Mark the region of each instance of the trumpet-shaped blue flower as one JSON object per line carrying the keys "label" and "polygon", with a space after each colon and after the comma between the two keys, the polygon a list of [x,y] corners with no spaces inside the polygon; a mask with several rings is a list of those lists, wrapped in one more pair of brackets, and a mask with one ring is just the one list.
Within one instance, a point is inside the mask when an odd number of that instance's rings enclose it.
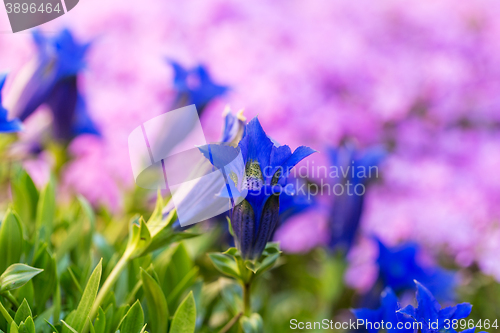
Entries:
{"label": "trumpet-shaped blue flower", "polygon": [[348,142],[338,148],[331,151],[331,156],[332,164],[339,172],[339,178],[336,185],[338,184],[342,185],[343,190],[341,194],[335,197],[331,211],[329,221],[331,235],[330,242],[330,248],[339,250],[346,252],[351,248],[356,236],[362,214],[366,183],[372,178],[376,177],[378,170],[376,169],[378,165],[386,155],[386,151],[380,147],[376,147],[363,151],[358,150],[353,143]]}
{"label": "trumpet-shaped blue flower", "polygon": [[435,266],[424,266],[418,263],[417,258],[420,248],[415,244],[410,243],[390,248],[387,247],[378,239],[379,255],[377,261],[379,268],[379,277],[383,284],[392,288],[397,292],[415,288],[414,280],[417,280],[424,284],[439,298],[444,300],[453,298],[454,292],[453,290],[456,284],[456,274]]}
{"label": "trumpet-shaped blue flower", "polygon": [[266,134],[262,128],[257,118],[253,118],[246,126],[243,137],[239,144],[245,165],[244,174],[237,175],[233,174],[229,176],[237,185],[240,179],[244,179],[243,184],[244,189],[248,191],[246,198],[232,209],[231,221],[234,232],[236,244],[245,259],[251,259],[258,258],[271,238],[278,224],[280,207],[280,194],[287,190],[285,186],[291,169],[300,161],[315,152],[312,148],[302,146],[298,147],[293,153],[287,145],[276,146]]}
{"label": "trumpet-shaped blue flower", "polygon": [[80,134],[100,134],[88,114],[83,99],[78,90],[77,75],[85,66],[84,57],[90,44],[80,44],[75,41],[69,30],[63,30],[53,38],[47,38],[36,31],[33,35],[38,52],[37,59],[23,70],[14,83],[14,89],[17,93],[12,108],[13,114],[23,121],[30,117],[37,108],[43,104],[51,110],[53,118],[53,130],[55,138],[62,140],[69,140]]}
{"label": "trumpet-shaped blue flower", "polygon": [[6,75],[4,74],[0,74],[0,133],[7,133],[20,131],[22,129],[22,125],[20,121],[17,119],[8,120],[8,113],[6,109],[2,106],[2,101],[1,92],[3,88],[6,79]]}
{"label": "trumpet-shaped blue flower", "polygon": [[186,69],[176,62],[172,60],[168,60],[174,71],[174,78],[173,83],[174,87],[177,91],[177,96],[174,105],[174,109],[188,105],[195,104],[198,111],[201,114],[210,101],[217,97],[222,95],[227,92],[229,88],[225,86],[219,85],[213,82],[206,68],[201,65],[191,69]]}
{"label": "trumpet-shaped blue flower", "polygon": [[[453,327],[454,322],[469,316],[471,312],[472,305],[468,303],[462,303],[455,306],[450,306],[442,309],[440,305],[436,300],[431,292],[419,282],[415,281],[417,289],[416,296],[418,307],[416,308],[410,304],[397,312],[410,317],[421,324],[421,333],[456,333],[456,331]],[[476,329],[472,328],[462,332],[473,333]]]}
{"label": "trumpet-shaped blue flower", "polygon": [[[411,333],[414,332],[412,324],[413,320],[404,316],[403,314],[396,312],[401,309],[401,308],[396,295],[391,288],[386,288],[381,295],[381,306],[377,309],[373,310],[364,308],[351,310],[357,319],[364,320],[367,329],[369,333],[378,333],[380,330],[380,326],[373,325],[376,323],[379,324],[383,321],[388,333],[405,332]],[[400,328],[398,330],[398,324]]]}

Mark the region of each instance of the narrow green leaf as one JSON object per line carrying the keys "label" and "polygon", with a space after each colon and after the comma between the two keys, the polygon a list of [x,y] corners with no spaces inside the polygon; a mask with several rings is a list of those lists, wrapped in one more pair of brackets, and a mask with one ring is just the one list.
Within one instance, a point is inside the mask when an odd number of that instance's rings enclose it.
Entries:
{"label": "narrow green leaf", "polygon": [[39,237],[42,240],[48,243],[50,242],[50,237],[52,234],[53,226],[53,222],[55,214],[55,196],[54,183],[52,179],[51,179],[41,193],[38,203],[36,215],[36,222],[37,228],[40,232]]}
{"label": "narrow green leaf", "polygon": [[196,323],[196,307],[194,297],[192,291],[189,294],[180,305],[174,315],[171,326],[170,333],[192,333],[195,331]]}
{"label": "narrow green leaf", "polygon": [[80,333],[78,332],[70,325],[63,320],[60,321],[62,322],[64,326],[63,330],[64,332],[64,328],[68,330],[69,332],[76,333]]}
{"label": "narrow green leaf", "polygon": [[42,246],[39,250],[33,261],[33,266],[44,269],[44,274],[41,274],[33,278],[33,286],[36,293],[34,294],[36,310],[35,312],[39,312],[43,311],[48,300],[51,296],[55,294],[57,286],[57,266],[55,258],[48,251],[46,246]]}
{"label": "narrow green leaf", "polygon": [[237,265],[233,258],[228,255],[219,253],[210,253],[209,256],[217,270],[224,274],[232,277],[240,280],[240,273]]}
{"label": "narrow green leaf", "polygon": [[9,208],[0,226],[0,273],[5,271],[9,266],[20,261],[23,250],[24,239],[23,238],[23,232],[20,220],[17,214],[10,209]]}
{"label": "narrow green leaf", "polygon": [[12,290],[20,287],[24,285],[35,276],[43,271],[42,269],[38,269],[24,264],[13,264],[6,269],[4,273],[0,277],[0,293]]}
{"label": "narrow green leaf", "polygon": [[140,333],[141,330],[144,324],[144,313],[141,305],[139,300],[137,300],[128,311],[124,318],[122,320],[121,324],[119,325],[119,329],[121,333]]}
{"label": "narrow green leaf", "polygon": [[89,324],[90,333],[95,333],[95,329],[89,317],[88,319],[88,326]]}
{"label": "narrow green leaf", "polygon": [[141,278],[143,282],[143,288],[146,299],[148,306],[149,316],[151,319],[151,333],[164,333],[167,331],[169,314],[167,302],[161,288],[158,284],[146,271],[141,268]]}
{"label": "narrow green leaf", "polygon": [[19,307],[15,315],[14,320],[18,326],[21,322],[25,321],[28,317],[32,317],[32,313],[27,301],[25,298]]}
{"label": "narrow green leaf", "polygon": [[257,272],[255,272],[259,275],[272,268],[277,260],[279,259],[280,255],[280,253],[275,253],[265,258],[257,267]]}
{"label": "narrow green leaf", "polygon": [[106,315],[102,308],[100,306],[98,312],[94,325],[95,333],[105,333],[106,331]]}
{"label": "narrow green leaf", "polygon": [[45,318],[45,322],[52,328],[53,333],[59,333],[59,332],[55,326],[47,320]]}
{"label": "narrow green leaf", "polygon": [[102,271],[102,259],[94,270],[90,277],[81,299],[76,311],[73,317],[68,323],[78,332],[82,331],[89,316],[91,309],[96,297],[100,282]]}
{"label": "narrow green leaf", "polygon": [[113,323],[114,311],[114,304],[108,304],[110,305],[106,308],[105,315],[106,319],[105,321],[106,325],[105,332],[110,332],[112,328]]}
{"label": "narrow green leaf", "polygon": [[28,230],[30,234],[34,231],[36,210],[37,208],[39,196],[38,192],[31,178],[24,169],[16,169],[11,179],[11,185],[13,200],[13,204],[16,211],[20,214],[21,220],[24,224],[24,225],[29,227]]}

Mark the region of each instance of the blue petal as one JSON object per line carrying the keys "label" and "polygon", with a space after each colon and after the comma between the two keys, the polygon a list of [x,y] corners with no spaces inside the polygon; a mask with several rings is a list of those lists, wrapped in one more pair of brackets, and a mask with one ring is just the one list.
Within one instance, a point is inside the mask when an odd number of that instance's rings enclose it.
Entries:
{"label": "blue petal", "polygon": [[418,303],[417,314],[418,318],[424,318],[432,322],[438,319],[438,313],[441,307],[434,297],[427,288],[417,281],[415,281],[417,288],[416,298]]}
{"label": "blue petal", "polygon": [[460,319],[468,317],[470,314],[472,309],[472,305],[468,303],[461,303],[457,305],[456,306],[456,310],[453,315],[450,319]]}
{"label": "blue petal", "polygon": [[187,91],[188,87],[187,85],[187,81],[186,81],[189,74],[189,72],[180,65],[180,64],[173,60],[169,59],[167,59],[168,62],[172,67],[174,71],[174,75],[173,84],[175,88],[181,91]]}
{"label": "blue petal", "polygon": [[417,318],[416,309],[411,305],[409,305],[404,308],[399,310],[398,309],[398,313],[400,313],[404,315],[408,316],[417,320]]}
{"label": "blue petal", "polygon": [[[374,310],[363,308],[359,309],[352,309],[351,312],[355,315],[357,319],[361,319],[365,321],[365,322],[380,323],[383,318],[381,309]],[[369,333],[378,333],[379,330],[375,329],[372,327],[368,327],[368,329],[367,329]]]}
{"label": "blue petal", "polygon": [[60,78],[71,76],[74,76],[85,67],[85,60],[84,62],[85,55],[91,43],[80,44],[75,41],[71,33],[68,29],[64,29],[54,38],[53,42],[54,48],[57,52],[58,68],[58,74]]}
{"label": "blue petal", "polygon": [[305,158],[312,154],[316,152],[316,150],[310,148],[305,146],[300,146],[289,157],[282,163],[279,165],[283,168],[284,176],[284,177],[288,177],[288,175],[290,171],[294,166]]}
{"label": "blue petal", "polygon": [[[297,191],[292,193],[286,190],[281,193],[280,198],[280,223],[284,223],[291,217],[295,215],[299,214],[308,209],[314,206],[316,203],[315,197],[308,197],[305,193]],[[302,179],[294,178],[285,185],[285,189],[289,188],[291,186],[295,186],[295,182],[299,188],[307,183]]]}
{"label": "blue petal", "polygon": [[252,161],[260,163],[259,164],[262,171],[269,165],[272,149],[274,145],[264,131],[256,116],[246,125],[243,137],[239,144],[245,162]]}
{"label": "blue petal", "polygon": [[21,122],[17,119],[8,120],[8,113],[6,109],[2,107],[2,101],[1,92],[5,83],[6,79],[6,75],[4,74],[0,74],[0,132],[5,133],[17,132],[21,130],[22,130],[22,126]]}

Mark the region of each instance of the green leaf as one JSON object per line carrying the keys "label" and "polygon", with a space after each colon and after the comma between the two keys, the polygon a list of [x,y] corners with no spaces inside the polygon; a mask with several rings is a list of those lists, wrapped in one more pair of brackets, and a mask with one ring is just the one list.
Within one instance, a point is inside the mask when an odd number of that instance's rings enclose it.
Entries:
{"label": "green leaf", "polygon": [[65,329],[70,332],[75,333],[80,333],[77,331],[70,325],[63,320],[60,321],[62,322],[64,326],[63,331],[63,333]]}
{"label": "green leaf", "polygon": [[[91,309],[96,297],[100,282],[102,271],[102,259],[94,270],[90,277],[81,299],[79,304],[73,317],[69,321],[68,319],[68,324],[78,332],[82,331],[89,316]],[[68,331],[63,329],[63,332]]]}
{"label": "green leaf", "polygon": [[36,224],[39,231],[39,238],[45,242],[50,243],[50,238],[52,234],[53,226],[53,222],[55,214],[55,198],[54,181],[51,179],[41,193],[38,203],[36,215]]}
{"label": "green leaf", "polygon": [[232,277],[240,280],[240,272],[237,264],[233,258],[229,255],[221,253],[210,253],[209,256],[217,270],[224,274]]}
{"label": "green leaf", "polygon": [[43,271],[42,269],[38,269],[24,264],[13,264],[7,268],[4,273],[0,277],[0,293],[3,293],[7,291],[13,290],[20,287],[24,285],[35,276]]}
{"label": "green leaf", "polygon": [[100,306],[98,312],[94,325],[95,333],[105,333],[106,331],[106,315],[102,308]]}
{"label": "green leaf", "polygon": [[19,333],[35,333],[35,326],[32,317],[30,316],[23,322],[19,325],[18,330]]}
{"label": "green leaf", "polygon": [[89,317],[88,319],[88,323],[87,323],[89,327],[90,333],[95,333],[95,329]]}
{"label": "green leaf", "polygon": [[244,333],[263,333],[263,323],[262,319],[259,314],[255,313],[249,317],[243,316],[240,320],[241,325],[243,329]]}
{"label": "green leaf", "polygon": [[140,333],[142,328],[144,324],[144,314],[139,300],[137,300],[128,311],[124,318],[119,326],[120,333]]}
{"label": "green leaf", "polygon": [[231,236],[235,237],[235,233],[233,228],[232,225],[231,219],[227,216],[228,228]]}
{"label": "green leaf", "polygon": [[157,195],[157,199],[156,203],[155,208],[150,218],[148,219],[147,224],[153,238],[156,234],[157,234],[164,228],[167,223],[168,225],[168,221],[163,221],[163,213],[164,203],[163,198],[161,194],[161,192],[158,188]]}
{"label": "green leaf", "polygon": [[146,254],[145,251],[151,242],[151,235],[144,219],[140,217],[138,222],[132,223],[131,228],[129,239],[129,242],[127,246],[127,250],[132,251],[131,258],[136,258]]}
{"label": "green leaf", "polygon": [[21,220],[25,226],[29,226],[28,230],[30,234],[34,231],[35,219],[39,196],[38,192],[30,176],[26,172],[25,170],[18,168],[14,173],[11,180],[11,184],[14,209],[20,214]]}
{"label": "green leaf", "polygon": [[22,226],[18,215],[9,208],[0,226],[0,273],[3,272],[11,265],[19,262],[23,251],[23,247],[24,243]]}
{"label": "green leaf", "polygon": [[192,333],[195,331],[196,323],[196,307],[194,297],[192,291],[188,295],[180,305],[174,315],[171,326],[170,333]]}
{"label": "green leaf", "polygon": [[169,295],[167,299],[167,303],[170,304],[176,304],[179,297],[187,288],[193,284],[195,280],[199,270],[199,268],[195,266],[188,272],[172,291]]}
{"label": "green leaf", "polygon": [[34,295],[37,312],[43,311],[48,300],[51,296],[55,294],[57,286],[57,266],[55,257],[50,254],[47,249],[47,246],[43,243],[33,261],[33,266],[44,269],[44,274],[41,274],[33,278],[33,287],[36,292]]}
{"label": "green leaf", "polygon": [[106,309],[105,314],[106,319],[105,321],[106,325],[105,332],[110,332],[112,328],[113,323],[114,311],[114,304],[110,304]]}
{"label": "green leaf", "polygon": [[194,267],[194,263],[183,243],[179,243],[176,247],[163,252],[161,256],[155,261],[155,266],[158,272],[159,279],[158,281],[162,288],[165,296],[167,297],[167,303],[169,306],[169,312],[173,314],[180,302],[180,296],[194,281],[198,271],[198,267]]}
{"label": "green leaf", "polygon": [[12,322],[9,327],[9,333],[18,333],[18,326],[13,322]]}
{"label": "green leaf", "polygon": [[45,318],[45,322],[52,328],[53,333],[59,333],[59,332],[55,326],[46,319]]}
{"label": "green leaf", "polygon": [[19,307],[15,315],[14,320],[15,321],[17,325],[19,325],[29,317],[32,317],[32,313],[27,301],[25,298]]}
{"label": "green leaf", "polygon": [[149,316],[151,320],[151,333],[164,333],[167,331],[169,314],[168,306],[165,297],[161,288],[158,284],[146,271],[141,268],[141,277],[143,284],[143,288],[147,303],[148,306]]}

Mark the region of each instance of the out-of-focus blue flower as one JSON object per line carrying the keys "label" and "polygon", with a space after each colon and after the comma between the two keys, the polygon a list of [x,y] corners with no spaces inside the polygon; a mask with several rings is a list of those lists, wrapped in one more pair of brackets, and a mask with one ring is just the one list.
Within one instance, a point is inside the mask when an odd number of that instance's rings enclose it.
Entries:
{"label": "out-of-focus blue flower", "polygon": [[81,134],[99,134],[99,132],[87,113],[83,99],[78,90],[77,75],[85,66],[84,57],[89,45],[77,43],[69,30],[65,29],[53,38],[46,37],[35,31],[33,35],[38,51],[37,58],[24,69],[20,73],[14,82],[13,89],[15,96],[12,107],[13,114],[23,121],[30,117],[37,108],[43,104],[51,110],[53,118],[53,132],[55,138],[66,141],[71,139]]}
{"label": "out-of-focus blue flower", "polygon": [[239,144],[245,165],[245,174],[231,175],[231,179],[238,185],[240,179],[244,179],[243,186],[248,193],[245,199],[234,207],[231,216],[231,221],[235,236],[236,245],[245,259],[254,259],[260,256],[266,245],[270,241],[279,221],[280,201],[280,194],[287,190],[285,186],[291,169],[300,161],[315,152],[312,148],[301,146],[292,153],[288,145],[277,146],[271,141],[262,128],[257,118],[253,118],[246,126],[243,137]]}
{"label": "out-of-focus blue flower", "polygon": [[453,299],[456,282],[456,273],[445,270],[439,267],[427,267],[423,266],[417,262],[417,255],[420,250],[417,244],[410,243],[390,248],[387,247],[378,239],[379,255],[377,261],[379,268],[379,277],[383,284],[390,287],[397,292],[415,288],[414,280],[417,280],[424,284],[440,299],[446,300]]}
{"label": "out-of-focus blue flower", "polygon": [[8,117],[8,113],[6,109],[2,106],[2,99],[1,92],[5,83],[6,78],[6,74],[0,74],[0,133],[7,133],[20,131],[22,129],[22,125],[20,121],[17,119],[13,119],[9,120]]}
{"label": "out-of-focus blue flower", "polygon": [[341,250],[343,252],[348,252],[352,245],[355,239],[359,225],[362,213],[365,191],[368,180],[378,176],[378,165],[386,155],[386,151],[380,147],[376,147],[362,151],[358,150],[353,143],[348,142],[335,149],[331,150],[332,167],[338,170],[339,177],[335,186],[341,185],[342,190],[341,194],[337,195],[333,203],[329,220],[329,224],[331,235],[329,244],[331,249]]}
{"label": "out-of-focus blue flower", "polygon": [[[375,310],[363,308],[359,309],[353,309],[352,311],[358,320],[359,319],[364,320],[366,327],[369,333],[377,333],[381,330],[374,327],[381,327],[374,324],[379,324],[383,321],[388,333],[405,332],[411,333],[414,332],[411,325],[413,320],[404,316],[403,314],[396,312],[401,309],[401,308],[396,295],[391,288],[386,288],[381,295],[381,306]],[[401,328],[398,330],[398,323]],[[405,329],[405,324],[407,325]]]}
{"label": "out-of-focus blue flower", "polygon": [[217,97],[222,95],[230,89],[225,86],[219,85],[213,82],[206,68],[201,65],[191,69],[186,69],[175,61],[169,59],[168,61],[174,71],[174,77],[173,84],[178,93],[174,105],[174,109],[188,105],[195,104],[199,114],[201,114],[210,101]]}
{"label": "out-of-focus blue flower", "polygon": [[[419,282],[415,280],[415,283],[417,288],[416,297],[419,307],[415,308],[411,305],[397,311],[412,318],[417,322],[421,323],[422,327],[421,328],[422,333],[456,333],[456,331],[453,327],[453,320],[459,320],[469,316],[472,308],[472,305],[468,303],[461,303],[457,305],[444,308],[441,308],[440,304],[438,303],[431,292]],[[476,329],[472,328],[462,332],[473,333]]]}

